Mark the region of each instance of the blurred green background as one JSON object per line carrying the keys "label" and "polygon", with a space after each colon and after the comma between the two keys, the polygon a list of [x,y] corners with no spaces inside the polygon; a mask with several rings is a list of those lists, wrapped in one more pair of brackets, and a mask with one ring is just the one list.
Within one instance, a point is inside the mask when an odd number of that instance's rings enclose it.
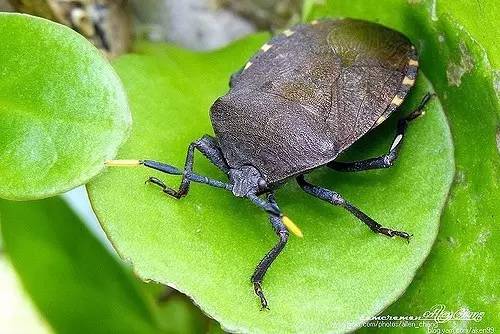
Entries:
{"label": "blurred green background", "polygon": [[[454,321],[437,325],[434,330],[500,329],[500,308],[498,296],[500,281],[498,261],[499,248],[498,227],[500,206],[499,167],[500,136],[498,98],[500,84],[499,7],[496,1],[433,0],[321,1],[278,0],[274,1],[199,0],[96,1],[110,8],[101,24],[109,35],[108,48],[83,21],[72,22],[67,14],[73,9],[63,1],[0,1],[1,11],[19,11],[45,17],[72,26],[112,58],[131,51],[134,39],[168,42],[193,50],[213,50],[257,31],[266,30],[274,32],[299,22],[327,16],[364,18],[390,26],[407,34],[422,52],[422,69],[433,84],[445,108],[455,144],[456,173],[452,190],[442,217],[440,231],[431,254],[404,295],[383,313],[394,315],[418,315],[438,304],[444,304],[448,310],[486,313],[482,322]],[[80,188],[58,198],[22,203],[0,201],[0,224],[3,240],[0,246],[0,333],[223,333],[220,325],[205,315],[183,294],[153,282],[145,283],[136,278],[131,269],[115,253],[93,214],[84,190]],[[376,327],[361,330],[384,332],[429,332],[426,328],[412,329],[399,326],[391,329]],[[90,8],[92,1],[82,1],[84,10]]]}

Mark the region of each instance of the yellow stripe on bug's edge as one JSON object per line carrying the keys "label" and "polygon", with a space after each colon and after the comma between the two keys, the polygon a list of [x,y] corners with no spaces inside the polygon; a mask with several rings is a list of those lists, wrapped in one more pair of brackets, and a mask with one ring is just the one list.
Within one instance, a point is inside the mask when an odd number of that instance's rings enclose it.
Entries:
{"label": "yellow stripe on bug's edge", "polygon": [[391,102],[391,104],[398,106],[402,105],[403,99],[396,95]]}
{"label": "yellow stripe on bug's edge", "polygon": [[247,62],[244,68],[244,70],[248,69],[252,64],[252,62]]}
{"label": "yellow stripe on bug's edge", "polygon": [[378,125],[385,121],[386,117],[385,116],[381,116],[376,122],[376,125]]}
{"label": "yellow stripe on bug's edge", "polygon": [[405,76],[402,83],[404,85],[408,85],[413,86],[415,82],[415,80],[410,78],[406,76]]}
{"label": "yellow stripe on bug's edge", "polygon": [[288,29],[284,31],[283,30],[283,34],[288,37],[289,37],[295,33],[291,30],[289,29]]}
{"label": "yellow stripe on bug's edge", "polygon": [[417,60],[411,59],[410,59],[408,63],[410,66],[418,66],[419,64]]}
{"label": "yellow stripe on bug's edge", "polygon": [[299,227],[289,218],[287,216],[283,216],[282,219],[283,224],[284,224],[289,231],[297,236],[302,238],[303,236],[303,234]]}
{"label": "yellow stripe on bug's edge", "polygon": [[261,50],[265,52],[269,50],[272,46],[272,45],[265,43],[267,44],[262,45]]}

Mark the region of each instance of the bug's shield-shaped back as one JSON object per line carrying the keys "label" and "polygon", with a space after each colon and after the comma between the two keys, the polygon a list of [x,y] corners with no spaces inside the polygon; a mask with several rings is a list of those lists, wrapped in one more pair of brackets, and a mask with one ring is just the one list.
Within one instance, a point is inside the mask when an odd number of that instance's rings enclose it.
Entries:
{"label": "bug's shield-shaped back", "polygon": [[417,64],[414,48],[402,34],[374,23],[347,19],[335,21],[327,20],[308,25],[299,25],[275,37],[263,46],[260,52],[253,56],[241,72],[233,77],[230,91],[214,103],[211,112],[213,126],[227,161],[232,166],[252,165],[264,174],[268,182],[273,183],[327,163],[382,121],[400,105],[415,80]]}

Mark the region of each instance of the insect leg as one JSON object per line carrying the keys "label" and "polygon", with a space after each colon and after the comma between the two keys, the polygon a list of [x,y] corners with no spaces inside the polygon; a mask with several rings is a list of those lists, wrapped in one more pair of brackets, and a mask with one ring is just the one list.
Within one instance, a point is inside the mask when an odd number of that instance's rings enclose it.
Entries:
{"label": "insect leg", "polygon": [[205,134],[202,138],[195,142],[196,144],[196,149],[202,153],[206,158],[222,171],[227,174],[230,168],[229,167],[217,142],[217,140],[213,137]]}
{"label": "insect leg", "polygon": [[[287,243],[289,234],[280,214],[269,213],[269,219],[273,228],[279,239],[277,244],[264,256],[256,267],[254,272],[251,277],[251,281],[253,284],[255,294],[259,297],[261,303],[262,309],[268,309],[268,303],[264,295],[262,288],[262,280],[271,265],[281,252]],[[269,193],[268,198],[268,203],[272,205],[275,209],[279,210],[273,195]]]}
{"label": "insect leg", "polygon": [[193,172],[194,158],[194,150],[197,149],[217,167],[227,174],[229,167],[225,161],[221,151],[214,138],[206,135],[196,141],[191,143],[188,148],[186,159],[183,172],[174,167],[167,164],[149,160],[142,161],[143,165],[169,174],[182,175],[181,183],[177,191],[167,186],[160,180],[154,177],[150,177],[147,182],[160,186],[165,193],[178,199],[188,194],[189,186],[191,181],[208,184],[209,185],[230,190],[231,186],[225,183],[206,177],[198,175]]}
{"label": "insect leg", "polygon": [[[204,176],[199,175],[192,172],[188,177],[190,181],[209,185],[213,187],[220,188],[230,191],[232,191],[233,185],[214,179]],[[156,185],[160,187],[162,191],[169,195],[174,197],[179,198],[177,192],[171,188],[166,185],[163,181],[155,177],[150,177],[145,183],[151,183]]]}
{"label": "insect leg", "polygon": [[310,184],[305,179],[303,175],[301,175],[296,178],[299,185],[305,192],[311,195],[327,202],[344,208],[368,226],[374,232],[391,237],[398,236],[408,241],[412,235],[406,232],[393,230],[383,226],[375,221],[345,199],[337,192]]}
{"label": "insect leg", "polygon": [[396,133],[392,144],[388,153],[384,155],[377,157],[359,161],[349,162],[339,162],[333,161],[327,164],[327,166],[337,171],[354,172],[373,169],[379,169],[392,167],[399,154],[405,132],[410,121],[411,121],[423,114],[423,109],[432,96],[433,94],[427,93],[422,100],[418,107],[408,115],[398,121]]}

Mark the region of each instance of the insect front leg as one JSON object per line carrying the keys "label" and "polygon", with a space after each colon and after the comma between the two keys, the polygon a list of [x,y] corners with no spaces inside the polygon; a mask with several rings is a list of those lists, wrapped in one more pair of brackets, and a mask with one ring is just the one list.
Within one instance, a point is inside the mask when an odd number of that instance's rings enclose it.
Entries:
{"label": "insect front leg", "polygon": [[277,243],[261,260],[256,267],[251,279],[254,289],[255,294],[259,297],[262,309],[269,309],[267,300],[264,295],[262,288],[262,281],[267,271],[273,262],[279,255],[287,243],[289,234],[287,228],[283,222],[283,219],[273,195],[269,193],[267,203],[262,200],[263,209],[269,212],[269,219],[272,226],[279,239]]}
{"label": "insect front leg", "polygon": [[379,169],[392,167],[395,161],[398,157],[408,123],[423,114],[423,109],[433,95],[427,92],[418,107],[411,113],[398,121],[396,133],[393,141],[388,153],[384,155],[377,157],[359,161],[349,162],[339,162],[333,161],[327,164],[327,166],[337,171],[352,172],[374,169]]}
{"label": "insect front leg", "polygon": [[374,232],[391,237],[397,236],[409,241],[412,235],[406,232],[394,230],[383,226],[375,221],[345,199],[337,192],[310,184],[305,179],[303,175],[301,175],[296,178],[299,185],[305,192],[313,196],[332,204],[342,207],[351,213],[370,228]]}
{"label": "insect front leg", "polygon": [[182,175],[181,183],[178,189],[176,190],[167,186],[163,181],[155,177],[150,177],[146,182],[151,183],[160,187],[162,191],[171,196],[179,199],[187,195],[191,181],[202,183],[221,188],[231,188],[231,186],[227,184],[210,178],[197,175],[193,172],[194,158],[194,150],[197,149],[217,167],[227,174],[229,170],[229,168],[215,139],[210,136],[206,135],[196,141],[191,143],[188,148],[183,172],[174,167],[164,163],[150,160],[146,160],[141,163],[145,166],[170,174],[177,175]]}

